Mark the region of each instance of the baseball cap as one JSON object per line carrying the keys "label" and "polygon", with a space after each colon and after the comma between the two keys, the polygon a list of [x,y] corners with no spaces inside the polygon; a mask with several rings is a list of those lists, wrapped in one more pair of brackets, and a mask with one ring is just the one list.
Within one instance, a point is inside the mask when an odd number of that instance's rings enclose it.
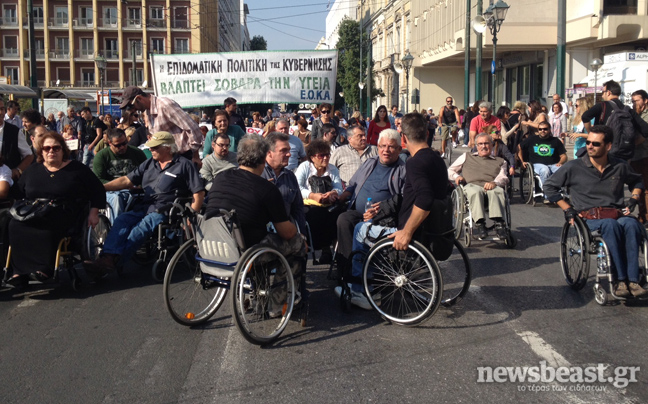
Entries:
{"label": "baseball cap", "polygon": [[175,142],[175,138],[170,132],[161,131],[152,135],[150,140],[145,143],[145,146],[150,148],[159,146],[165,144],[167,144]]}
{"label": "baseball cap", "polygon": [[145,92],[140,88],[136,86],[130,86],[125,88],[123,92],[122,101],[120,105],[120,109],[123,109],[130,105],[135,97],[139,95],[145,95]]}

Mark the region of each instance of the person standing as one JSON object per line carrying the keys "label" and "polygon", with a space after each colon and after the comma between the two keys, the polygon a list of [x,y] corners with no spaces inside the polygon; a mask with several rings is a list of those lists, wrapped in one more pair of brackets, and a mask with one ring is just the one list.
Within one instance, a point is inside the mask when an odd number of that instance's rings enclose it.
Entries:
{"label": "person standing", "polygon": [[312,122],[311,131],[311,140],[318,139],[322,137],[322,128],[323,124],[330,123],[337,127],[337,125],[332,118],[333,114],[332,106],[327,103],[322,103],[319,108],[319,112],[320,116]]}
{"label": "person standing", "polygon": [[390,123],[392,129],[396,129],[395,124],[395,119],[398,118],[402,118],[402,114],[398,112],[398,106],[396,105],[392,105],[390,114],[388,116]]}
{"label": "person standing", "polygon": [[6,114],[4,114],[4,122],[9,123],[15,126],[19,129],[23,127],[21,118],[19,114],[19,103],[13,100],[9,100],[6,105]]}
{"label": "person standing", "polygon": [[244,121],[241,115],[236,112],[237,108],[237,100],[232,97],[229,97],[224,100],[224,110],[228,113],[229,117],[229,125],[236,125],[240,127],[244,133],[246,133],[246,129]]}
{"label": "person standing", "polygon": [[[639,135],[634,155],[630,160],[630,164],[633,169],[642,176],[643,184],[648,184],[648,141]],[[646,122],[648,122],[648,94],[644,89],[633,92],[631,96],[634,110],[639,117]],[[648,194],[643,190],[640,197],[639,212],[639,221],[645,225],[648,224]]]}
{"label": "person standing", "polygon": [[89,167],[91,166],[94,158],[94,149],[97,144],[103,137],[103,133],[107,128],[105,124],[98,118],[93,116],[89,107],[83,107],[81,110],[81,117],[85,120],[84,131],[79,136],[81,143],[81,148],[82,150],[81,155],[82,163]]}
{"label": "person standing", "polygon": [[446,105],[440,108],[439,123],[441,126],[441,146],[442,158],[444,158],[447,145],[448,136],[452,136],[452,147],[457,148],[457,126],[460,120],[458,108],[453,105],[453,98],[448,96],[446,99]]}
{"label": "person standing", "polygon": [[391,125],[387,115],[388,115],[387,110],[385,105],[379,106],[373,119],[370,121],[367,133],[367,142],[371,145],[376,146],[377,144],[380,132],[385,129],[391,128]]}
{"label": "person standing", "polygon": [[24,136],[20,136],[20,130],[15,126],[5,121],[5,106],[4,102],[0,97],[0,154],[5,165],[11,169],[11,176],[13,181],[17,181],[21,176],[24,170],[31,165],[34,159],[32,150]]}
{"label": "person standing", "polygon": [[488,102],[481,102],[479,106],[479,115],[472,119],[470,123],[470,127],[469,136],[470,136],[469,145],[471,148],[474,147],[474,139],[477,134],[482,133],[487,126],[492,125],[496,126],[497,131],[501,131],[501,122],[496,116],[492,115],[492,103]]}
{"label": "person standing", "polygon": [[306,154],[304,146],[301,140],[297,136],[289,134],[289,124],[287,120],[282,118],[277,121],[276,126],[276,131],[283,133],[289,136],[288,141],[290,145],[290,152],[291,154],[287,168],[287,169],[291,170],[295,170],[301,162],[305,161],[306,157]]}

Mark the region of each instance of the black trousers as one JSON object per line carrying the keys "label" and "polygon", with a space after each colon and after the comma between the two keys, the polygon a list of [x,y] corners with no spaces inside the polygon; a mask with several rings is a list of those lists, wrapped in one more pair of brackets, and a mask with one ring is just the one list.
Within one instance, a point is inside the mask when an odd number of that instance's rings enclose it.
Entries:
{"label": "black trousers", "polygon": [[349,210],[339,215],[337,222],[337,235],[338,245],[336,255],[336,260],[338,264],[338,268],[344,268],[352,251],[354,226],[363,220],[363,214],[355,210]]}

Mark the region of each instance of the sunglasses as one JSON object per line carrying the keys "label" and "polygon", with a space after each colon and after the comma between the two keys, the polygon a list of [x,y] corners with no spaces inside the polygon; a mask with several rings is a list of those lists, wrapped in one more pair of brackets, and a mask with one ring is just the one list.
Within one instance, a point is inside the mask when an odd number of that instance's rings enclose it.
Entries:
{"label": "sunglasses", "polygon": [[538,131],[548,131],[551,129],[547,128],[538,128]]}
{"label": "sunglasses", "polygon": [[601,147],[602,145],[602,143],[601,142],[593,141],[586,140],[586,145],[591,145],[595,147]]}
{"label": "sunglasses", "polygon": [[59,152],[62,150],[62,146],[58,145],[54,145],[56,146],[43,146],[42,149],[44,152],[49,153],[50,151],[55,152],[53,153]]}
{"label": "sunglasses", "polygon": [[112,143],[111,145],[117,148],[120,148],[128,145],[128,144],[127,140],[126,142],[118,143]]}
{"label": "sunglasses", "polygon": [[321,112],[322,114],[326,114],[330,113],[330,110],[322,110]]}
{"label": "sunglasses", "polygon": [[332,155],[329,153],[318,153],[320,154],[316,154],[313,156],[319,158],[317,159],[322,159],[330,157]]}

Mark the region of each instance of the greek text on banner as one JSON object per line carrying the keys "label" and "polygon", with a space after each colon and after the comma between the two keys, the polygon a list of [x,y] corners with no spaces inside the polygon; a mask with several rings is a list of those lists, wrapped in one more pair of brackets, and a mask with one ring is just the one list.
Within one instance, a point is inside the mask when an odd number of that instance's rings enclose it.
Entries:
{"label": "greek text on banner", "polygon": [[333,102],[336,88],[337,60],[337,50],[326,50],[322,51],[270,51],[193,54],[151,55],[155,95],[172,98],[183,107],[197,107],[222,104],[225,98],[234,97],[240,104],[255,103],[310,103]]}

